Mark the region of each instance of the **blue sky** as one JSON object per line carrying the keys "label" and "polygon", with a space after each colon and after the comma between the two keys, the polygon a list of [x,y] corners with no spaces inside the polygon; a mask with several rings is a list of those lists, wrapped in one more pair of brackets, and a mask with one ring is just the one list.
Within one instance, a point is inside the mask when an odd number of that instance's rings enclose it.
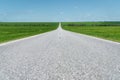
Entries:
{"label": "blue sky", "polygon": [[52,22],[57,21],[55,22],[64,21],[120,21],[120,0],[0,0],[0,21],[17,22]]}

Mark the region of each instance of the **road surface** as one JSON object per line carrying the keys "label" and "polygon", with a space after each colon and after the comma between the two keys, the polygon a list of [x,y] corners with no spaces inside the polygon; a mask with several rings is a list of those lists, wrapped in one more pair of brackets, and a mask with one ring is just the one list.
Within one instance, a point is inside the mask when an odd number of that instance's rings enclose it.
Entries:
{"label": "road surface", "polygon": [[63,30],[60,24],[58,29],[51,32],[45,33],[32,38],[19,41],[0,46],[0,80],[120,80],[120,44],[109,42],[102,40],[97,39],[80,34],[75,33]]}

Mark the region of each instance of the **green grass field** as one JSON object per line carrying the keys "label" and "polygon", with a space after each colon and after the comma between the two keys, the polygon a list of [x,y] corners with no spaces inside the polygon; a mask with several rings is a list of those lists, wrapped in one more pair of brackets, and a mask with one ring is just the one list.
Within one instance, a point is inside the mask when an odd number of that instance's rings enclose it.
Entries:
{"label": "green grass field", "polygon": [[66,30],[67,30],[79,33],[93,36],[102,38],[114,41],[120,42],[120,22],[67,22],[65,23],[66,22],[62,23],[63,28]]}
{"label": "green grass field", "polygon": [[15,22],[17,23],[11,22],[13,23],[9,22],[5,23],[7,22],[0,22],[0,43],[1,43],[13,40],[22,38],[35,35],[38,34],[46,32],[53,30],[54,30],[58,27],[58,23],[48,23],[42,22],[44,23],[37,22],[33,22],[29,23],[25,22],[17,22],[19,23]]}

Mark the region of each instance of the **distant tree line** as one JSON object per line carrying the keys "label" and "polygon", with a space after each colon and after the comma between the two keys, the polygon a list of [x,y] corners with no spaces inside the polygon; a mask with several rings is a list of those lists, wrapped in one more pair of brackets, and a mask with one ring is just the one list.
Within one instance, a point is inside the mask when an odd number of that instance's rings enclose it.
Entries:
{"label": "distant tree line", "polygon": [[42,23],[38,24],[38,23],[33,24],[29,24],[28,22],[28,24],[24,23],[26,24],[22,23],[21,24],[19,23],[20,24],[15,23],[11,24],[13,23],[0,23],[0,26],[50,26],[50,24],[40,24]]}
{"label": "distant tree line", "polygon": [[65,24],[65,26],[120,26],[120,24],[76,24],[72,23],[74,24]]}

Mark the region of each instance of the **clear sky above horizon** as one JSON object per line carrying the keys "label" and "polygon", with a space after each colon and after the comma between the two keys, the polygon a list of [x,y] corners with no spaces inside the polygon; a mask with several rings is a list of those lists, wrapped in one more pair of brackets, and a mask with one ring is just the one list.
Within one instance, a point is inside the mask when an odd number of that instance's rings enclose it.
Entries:
{"label": "clear sky above horizon", "polygon": [[12,22],[16,22],[14,21],[21,22],[51,22],[68,21],[120,21],[120,0],[0,0],[0,21],[7,22],[5,21]]}

